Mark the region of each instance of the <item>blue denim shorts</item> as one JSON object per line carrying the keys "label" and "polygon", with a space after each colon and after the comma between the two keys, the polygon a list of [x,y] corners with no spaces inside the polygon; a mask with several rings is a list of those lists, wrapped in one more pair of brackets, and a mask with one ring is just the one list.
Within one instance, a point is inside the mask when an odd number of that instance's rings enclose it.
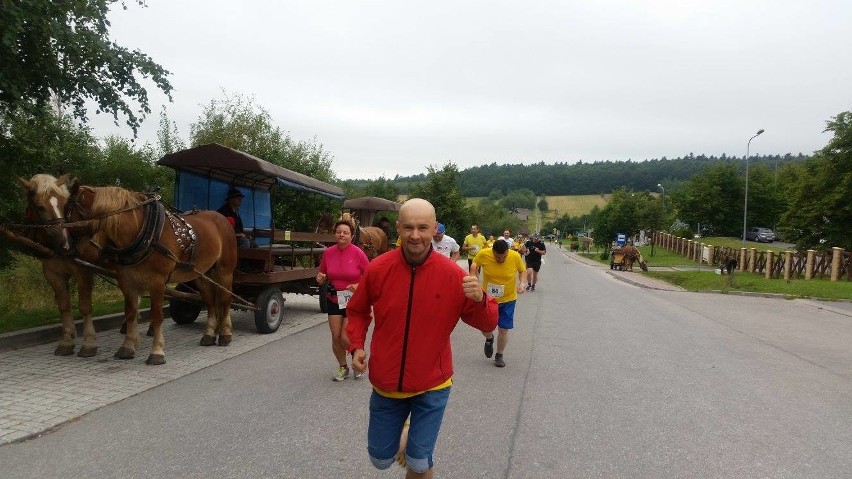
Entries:
{"label": "blue denim shorts", "polygon": [[368,433],[368,453],[374,466],[381,470],[392,466],[399,448],[400,436],[406,419],[411,416],[405,455],[408,468],[417,473],[423,473],[433,467],[433,454],[445,408],[447,404],[451,387],[435,391],[429,391],[409,398],[399,399],[387,398],[373,391],[370,400],[370,415]]}
{"label": "blue denim shorts", "polygon": [[515,300],[507,302],[498,304],[498,327],[506,330],[513,329],[513,321],[516,302]]}

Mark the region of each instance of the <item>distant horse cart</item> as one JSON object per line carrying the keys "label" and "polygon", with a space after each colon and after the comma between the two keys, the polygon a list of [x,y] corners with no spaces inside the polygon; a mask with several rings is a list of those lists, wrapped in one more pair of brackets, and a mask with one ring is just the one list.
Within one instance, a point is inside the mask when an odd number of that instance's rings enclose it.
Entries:
{"label": "distant horse cart", "polygon": [[389,235],[390,229],[383,229],[377,226],[373,226],[376,222],[375,217],[378,212],[387,211],[398,212],[401,204],[383,198],[371,196],[347,199],[343,203],[343,208],[350,210],[349,217],[345,212],[343,218],[353,220],[356,227],[353,241],[356,245],[360,246],[370,260],[390,249]]}
{"label": "distant horse cart", "polygon": [[[216,209],[222,205],[230,188],[237,187],[245,196],[239,210],[245,229],[255,238],[251,248],[238,248],[239,267],[234,274],[232,291],[236,296],[255,303],[254,319],[258,332],[271,333],[278,329],[284,318],[284,293],[320,295],[320,289],[315,280],[326,244],[334,243],[336,237],[331,233],[303,232],[276,229],[272,219],[271,191],[278,186],[337,200],[345,198],[341,188],[267,162],[246,153],[216,144],[208,144],[164,156],[157,164],[176,169],[175,205],[179,210]],[[201,311],[198,302],[172,299],[169,308],[173,320],[181,325],[195,321]],[[177,291],[192,291],[188,285],[180,284]]]}

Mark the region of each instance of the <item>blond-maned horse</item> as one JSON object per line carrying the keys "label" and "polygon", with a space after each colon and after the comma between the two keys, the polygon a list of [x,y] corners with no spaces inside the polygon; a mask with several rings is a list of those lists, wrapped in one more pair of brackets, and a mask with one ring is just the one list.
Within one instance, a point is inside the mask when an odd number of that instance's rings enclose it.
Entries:
{"label": "blond-maned horse", "polygon": [[233,340],[230,308],[233,273],[237,263],[237,246],[233,229],[224,216],[212,210],[178,216],[166,212],[158,199],[117,187],[89,187],[74,184],[70,190],[68,203],[56,206],[69,212],[64,216],[99,252],[100,261],[115,271],[118,285],[124,296],[126,335],[124,341],[114,356],[118,359],[132,359],[138,347],[137,323],[139,298],[146,291],[150,292],[151,306],[150,332],[154,338],[147,364],[155,365],[165,363],[164,340],[162,329],[165,289],[168,282],[192,283],[208,307],[208,320],[201,344],[206,346],[214,344],[227,345]]}
{"label": "blond-maned horse", "polygon": [[349,222],[352,227],[354,234],[353,243],[359,246],[370,260],[388,251],[388,239],[386,234],[381,228],[370,226],[364,227],[359,225],[357,221],[350,213],[346,212],[341,215],[341,220]]}
{"label": "blond-maned horse", "polygon": [[62,356],[73,354],[75,349],[76,331],[72,315],[70,279],[76,280],[78,291],[78,308],[83,321],[83,343],[78,353],[79,357],[90,357],[97,354],[96,335],[92,320],[92,302],[93,274],[91,270],[80,266],[69,259],[69,255],[73,253],[85,260],[92,262],[97,261],[97,251],[89,245],[88,238],[73,237],[60,224],[65,215],[64,208],[70,196],[68,185],[70,175],[64,175],[58,179],[48,174],[37,174],[29,180],[17,178],[27,193],[26,222],[35,225],[53,225],[49,227],[35,227],[27,229],[27,237],[56,253],[52,257],[39,257],[45,279],[52,289],[62,323],[62,334],[53,354]]}

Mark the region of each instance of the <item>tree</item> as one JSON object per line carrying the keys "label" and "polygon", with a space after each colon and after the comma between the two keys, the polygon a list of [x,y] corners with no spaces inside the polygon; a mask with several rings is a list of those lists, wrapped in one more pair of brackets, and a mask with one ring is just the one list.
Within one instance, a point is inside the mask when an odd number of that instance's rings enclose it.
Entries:
{"label": "tree", "polygon": [[826,131],[834,132],[834,136],[825,147],[820,150],[817,155],[792,171],[793,178],[788,189],[789,209],[782,215],[781,223],[786,239],[795,243],[800,251],[808,249],[823,249],[834,246],[848,250],[852,249],[852,179],[852,111],[847,111],[839,114],[827,122]]}
{"label": "tree", "polygon": [[[213,99],[203,110],[198,121],[191,125],[191,145],[196,146],[213,142],[248,153],[277,165],[326,182],[334,182],[335,178],[331,168],[332,157],[315,141],[294,141],[289,135],[274,124],[268,112],[254,103],[252,98],[237,95],[231,98]],[[312,230],[321,214],[340,210],[339,202],[315,195],[306,201],[305,195],[285,188],[275,188],[273,196],[273,220],[276,227],[299,231]]]}
{"label": "tree", "polygon": [[426,182],[417,185],[412,188],[410,197],[418,197],[428,200],[435,208],[438,221],[444,224],[448,231],[460,236],[468,230],[471,215],[465,199],[460,193],[458,168],[454,163],[449,163],[439,170],[430,164],[427,168]]}
{"label": "tree", "polygon": [[78,125],[69,117],[61,117],[48,110],[36,115],[22,111],[6,114],[0,132],[0,167],[4,174],[0,176],[0,188],[11,193],[0,197],[0,222],[20,218],[23,212],[24,195],[16,181],[16,177],[29,178],[36,173],[46,173],[58,176],[65,173],[77,174],[91,159],[99,155],[96,141],[87,127]]}
{"label": "tree", "polygon": [[[73,116],[87,122],[86,100],[91,100],[98,104],[97,111],[112,114],[117,124],[119,114],[123,114],[135,135],[142,121],[150,111],[147,92],[139,81],[144,78],[152,80],[159,89],[169,96],[173,88],[167,78],[170,73],[139,50],[130,50],[111,41],[109,37],[107,16],[110,6],[119,0],[100,0],[66,1],[35,0],[31,1],[4,1],[0,13],[1,36],[0,45],[0,116],[21,111],[33,116],[43,116],[46,106],[55,103],[73,108]],[[138,4],[144,6],[144,1],[136,0]]]}
{"label": "tree", "polygon": [[128,139],[112,136],[106,139],[100,152],[87,163],[80,168],[78,176],[83,183],[94,185],[115,185],[134,191],[146,191],[157,187],[167,204],[172,204],[175,176],[173,169],[156,166],[158,156],[151,145],[145,145],[141,147],[134,146]]}
{"label": "tree", "polygon": [[615,240],[616,234],[621,233],[631,236],[638,234],[640,228],[639,209],[639,197],[631,191],[624,187],[613,192],[611,200],[601,211],[593,222],[595,243],[605,249],[609,249],[611,242]]}
{"label": "tree", "polygon": [[542,197],[542,199],[538,201],[537,205],[536,205],[539,210],[543,213],[547,211],[549,209],[549,205],[545,197]]}
{"label": "tree", "polygon": [[477,224],[484,235],[493,235],[498,236],[507,228],[512,231],[519,231],[521,224],[519,219],[504,208],[493,202],[487,199],[482,199],[476,206],[470,209],[470,224]]}
{"label": "tree", "polygon": [[522,188],[517,190],[510,191],[505,197],[500,200],[500,204],[505,208],[509,210],[515,210],[519,208],[525,208],[531,210],[535,208],[536,202],[536,194],[531,190]]}
{"label": "tree", "polygon": [[686,182],[681,187],[670,194],[671,199],[677,211],[678,218],[695,229],[700,223],[702,231],[708,234],[726,236],[738,236],[742,219],[744,181],[740,178],[735,164],[726,164],[706,169]]}

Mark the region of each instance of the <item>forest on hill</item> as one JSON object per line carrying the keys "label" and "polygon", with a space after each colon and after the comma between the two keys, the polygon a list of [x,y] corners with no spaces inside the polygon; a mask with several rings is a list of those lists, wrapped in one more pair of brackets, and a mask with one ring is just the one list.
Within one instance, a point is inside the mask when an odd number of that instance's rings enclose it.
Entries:
{"label": "forest on hill", "polygon": [[[563,163],[546,164],[542,162],[531,164],[509,164],[499,165],[495,163],[460,170],[460,186],[462,195],[468,197],[486,197],[497,189],[504,194],[517,189],[528,189],[539,195],[567,195],[608,194],[623,186],[634,191],[658,191],[657,184],[677,185],[695,176],[705,169],[723,165],[733,164],[742,169],[746,166],[741,158],[722,155],[720,157],[690,154],[684,157],[670,159],[666,158],[637,161],[618,161]],[[811,156],[800,153],[794,155],[789,153],[784,155],[751,156],[749,163],[753,166],[763,165],[772,172],[790,163],[802,163]],[[397,176],[392,179],[379,179],[396,188],[403,194],[408,194],[413,186],[425,182],[427,174],[409,176]],[[363,189],[377,180],[345,180],[346,185],[357,189]]]}

